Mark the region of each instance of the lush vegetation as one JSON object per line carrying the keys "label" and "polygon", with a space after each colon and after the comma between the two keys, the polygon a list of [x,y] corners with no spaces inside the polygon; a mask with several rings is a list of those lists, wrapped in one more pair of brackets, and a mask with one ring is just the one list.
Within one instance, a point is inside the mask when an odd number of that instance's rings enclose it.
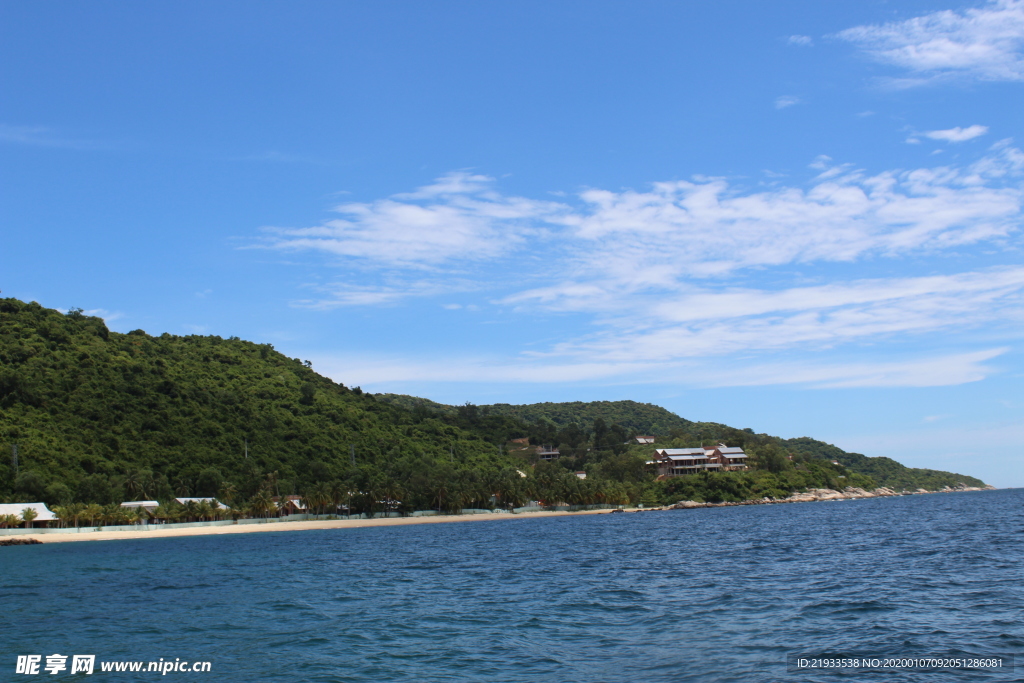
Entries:
{"label": "lush vegetation", "polygon": [[[853,455],[811,439],[784,440],[716,424],[690,422],[656,406],[625,401],[614,402],[479,406],[447,406],[411,397],[370,395],[316,374],[309,362],[285,357],[269,345],[211,336],[148,335],[140,329],[124,334],[109,331],[102,320],[75,310],[64,313],[12,299],[0,299],[0,445],[9,450],[16,444],[18,457],[0,457],[0,498],[9,502],[48,502],[78,520],[87,508],[96,520],[111,519],[121,513],[110,506],[125,500],[158,499],[171,511],[174,496],[218,497],[239,514],[272,514],[274,497],[300,493],[314,510],[348,509],[371,513],[395,510],[515,507],[530,500],[573,503],[673,502],[682,498],[721,500],[783,495],[808,487],[885,484],[909,488],[981,483],[961,475],[905,468],[890,460]],[[757,470],[657,482],[644,465],[653,448],[625,443],[637,433],[658,435],[660,446],[686,446],[715,441],[744,446],[753,455]],[[521,442],[558,447],[564,456],[550,463],[537,461],[536,449]]]}

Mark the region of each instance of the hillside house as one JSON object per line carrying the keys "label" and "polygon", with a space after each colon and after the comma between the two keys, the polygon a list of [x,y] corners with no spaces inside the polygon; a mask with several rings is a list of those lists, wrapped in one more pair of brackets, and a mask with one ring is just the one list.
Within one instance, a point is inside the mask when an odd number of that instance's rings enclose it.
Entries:
{"label": "hillside house", "polygon": [[560,457],[560,451],[556,448],[549,445],[545,445],[541,446],[538,446],[536,451],[539,458],[543,460],[552,460]]}
{"label": "hillside house", "polygon": [[653,459],[647,462],[648,467],[655,468],[659,477],[673,477],[707,471],[741,471],[747,469],[746,461],[748,457],[740,447],[727,447],[724,443],[716,446],[674,449],[657,449]]}
{"label": "hillside house", "polygon": [[634,443],[645,445],[654,444],[656,439],[655,436],[640,435],[633,437]]}

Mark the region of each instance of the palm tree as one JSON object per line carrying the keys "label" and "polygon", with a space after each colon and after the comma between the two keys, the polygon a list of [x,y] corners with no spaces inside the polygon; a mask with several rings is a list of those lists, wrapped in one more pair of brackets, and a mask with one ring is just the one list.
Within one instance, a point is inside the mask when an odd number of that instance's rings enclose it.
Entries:
{"label": "palm tree", "polygon": [[207,521],[207,518],[212,517],[212,509],[208,501],[201,501],[196,506],[196,513],[200,520],[201,521]]}
{"label": "palm tree", "polygon": [[69,513],[67,508],[63,506],[55,506],[52,510],[54,514],[58,519],[61,527],[67,527],[66,521],[69,517]]}
{"label": "palm tree", "polygon": [[5,515],[0,515],[0,524],[6,528],[12,528],[20,524],[21,520],[19,516],[12,514],[7,514]]}
{"label": "palm tree", "polygon": [[32,522],[39,516],[36,510],[32,508],[27,507],[22,510],[21,517],[25,524],[25,529],[30,528]]}
{"label": "palm tree", "polygon": [[97,526],[97,521],[103,516],[103,508],[98,504],[93,503],[86,506],[82,513],[85,518],[90,520],[90,526]]}
{"label": "palm tree", "polygon": [[333,513],[337,514],[343,499],[345,499],[347,487],[339,480],[334,480],[329,486],[329,490],[328,490]]}
{"label": "palm tree", "polygon": [[130,470],[127,474],[124,480],[124,485],[129,497],[134,500],[142,500],[145,496],[145,488],[142,473],[138,470]]}
{"label": "palm tree", "polygon": [[262,489],[252,498],[249,505],[252,512],[253,516],[259,516],[263,517],[268,515],[271,511],[277,509],[267,490]]}
{"label": "palm tree", "polygon": [[82,514],[86,506],[82,503],[73,503],[68,506],[66,506],[74,522],[76,529],[79,525],[79,518]]}
{"label": "palm tree", "polygon": [[236,486],[232,483],[226,482],[222,484],[218,493],[221,499],[230,506],[234,506],[234,501],[238,492]]}
{"label": "palm tree", "polygon": [[174,486],[175,491],[179,496],[186,497],[190,495],[191,491],[191,483],[185,476],[179,476],[175,478]]}
{"label": "palm tree", "polygon": [[135,507],[133,508],[125,508],[122,513],[125,522],[126,521],[130,524],[135,525],[139,523],[145,513],[144,509],[140,507]]}
{"label": "palm tree", "polygon": [[401,499],[406,495],[399,482],[389,476],[385,481],[381,489],[381,493],[383,497],[385,508],[385,514],[389,513],[401,503]]}

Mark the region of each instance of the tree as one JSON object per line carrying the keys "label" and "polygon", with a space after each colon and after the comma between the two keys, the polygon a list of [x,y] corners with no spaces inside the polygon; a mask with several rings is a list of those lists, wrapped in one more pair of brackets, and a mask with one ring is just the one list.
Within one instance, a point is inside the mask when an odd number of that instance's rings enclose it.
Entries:
{"label": "tree", "polygon": [[22,510],[21,517],[25,524],[25,529],[30,528],[33,521],[38,517],[38,512],[34,509],[28,507]]}

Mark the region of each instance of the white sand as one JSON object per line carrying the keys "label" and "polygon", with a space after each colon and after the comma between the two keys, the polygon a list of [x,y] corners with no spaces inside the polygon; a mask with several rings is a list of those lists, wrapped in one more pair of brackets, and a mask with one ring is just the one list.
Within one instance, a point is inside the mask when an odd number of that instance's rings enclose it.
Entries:
{"label": "white sand", "polygon": [[536,518],[609,513],[611,510],[588,510],[572,512],[562,511],[511,514],[498,513],[488,514],[452,515],[343,520],[321,520],[199,527],[173,528],[161,528],[157,524],[144,531],[85,531],[77,533],[39,534],[18,535],[14,538],[33,538],[45,543],[85,541],[141,539],[265,532],[276,532],[408,525],[529,519]]}

